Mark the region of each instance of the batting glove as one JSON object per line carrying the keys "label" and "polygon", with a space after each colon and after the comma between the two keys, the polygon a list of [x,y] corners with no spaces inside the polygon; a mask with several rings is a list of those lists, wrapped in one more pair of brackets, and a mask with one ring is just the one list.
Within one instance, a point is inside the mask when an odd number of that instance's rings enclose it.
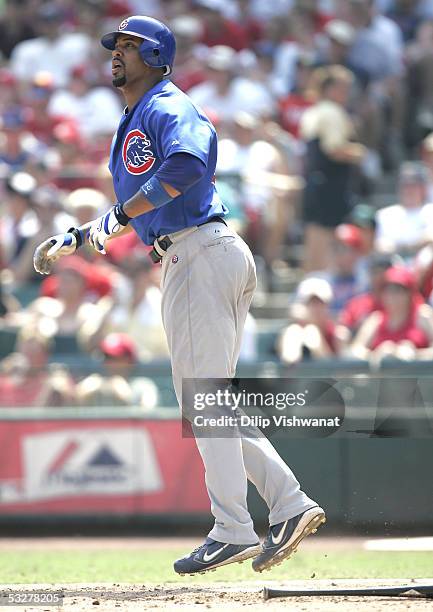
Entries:
{"label": "batting glove", "polygon": [[105,254],[105,243],[108,238],[119,232],[129,223],[130,219],[124,212],[121,204],[117,203],[106,213],[92,222],[88,232],[88,239],[91,246],[98,252]]}
{"label": "batting glove", "polygon": [[82,239],[78,230],[72,228],[67,233],[54,236],[44,241],[36,248],[33,259],[34,270],[41,274],[49,274],[52,270],[52,266],[60,257],[73,254],[82,243]]}

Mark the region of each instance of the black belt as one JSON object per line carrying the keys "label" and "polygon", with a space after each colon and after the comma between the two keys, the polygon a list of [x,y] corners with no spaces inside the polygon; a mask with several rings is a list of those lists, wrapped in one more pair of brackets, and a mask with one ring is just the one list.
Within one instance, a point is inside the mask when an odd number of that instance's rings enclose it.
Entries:
{"label": "black belt", "polygon": [[[170,238],[166,235],[157,239],[158,245],[161,250],[166,251],[173,243]],[[227,225],[225,221],[222,217],[216,216],[210,218],[202,223],[197,225],[196,227],[200,227],[209,223],[218,222]],[[162,259],[162,255],[153,247],[152,251],[148,254],[154,263],[159,263]]]}

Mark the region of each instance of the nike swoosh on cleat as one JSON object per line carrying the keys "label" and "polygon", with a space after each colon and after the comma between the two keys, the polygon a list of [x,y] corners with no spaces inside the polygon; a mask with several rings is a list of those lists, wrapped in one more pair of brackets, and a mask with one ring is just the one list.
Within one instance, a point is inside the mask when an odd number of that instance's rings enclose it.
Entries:
{"label": "nike swoosh on cleat", "polygon": [[206,563],[211,561],[215,559],[223,550],[229,546],[229,544],[225,544],[224,546],[210,554],[206,551],[203,556],[203,561]]}
{"label": "nike swoosh on cleat", "polygon": [[273,544],[277,545],[280,544],[283,538],[284,532],[288,521],[285,521],[278,535],[276,536],[275,537],[273,533],[271,533],[271,537]]}

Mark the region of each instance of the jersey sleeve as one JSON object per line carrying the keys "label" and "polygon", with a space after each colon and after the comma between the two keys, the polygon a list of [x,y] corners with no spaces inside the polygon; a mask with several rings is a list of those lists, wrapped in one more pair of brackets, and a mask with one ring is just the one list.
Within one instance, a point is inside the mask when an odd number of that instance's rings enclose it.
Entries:
{"label": "jersey sleeve", "polygon": [[170,109],[170,104],[166,103],[151,110],[148,119],[148,125],[163,161],[175,153],[188,153],[198,158],[207,166],[211,142],[214,134],[210,125],[197,111],[193,106],[182,105],[179,109],[175,103],[171,105],[175,107]]}

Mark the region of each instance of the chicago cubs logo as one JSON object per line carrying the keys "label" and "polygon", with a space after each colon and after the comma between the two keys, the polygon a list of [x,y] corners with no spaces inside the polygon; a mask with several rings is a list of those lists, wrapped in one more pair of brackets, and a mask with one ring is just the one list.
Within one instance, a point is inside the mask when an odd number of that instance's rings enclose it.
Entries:
{"label": "chicago cubs logo", "polygon": [[120,24],[118,28],[118,30],[124,30],[128,25],[128,19],[124,19]]}
{"label": "chicago cubs logo", "polygon": [[143,132],[138,129],[134,129],[128,133],[123,144],[122,152],[123,162],[128,172],[135,175],[143,174],[151,169],[155,162],[154,154],[150,148],[151,144],[149,139]]}

